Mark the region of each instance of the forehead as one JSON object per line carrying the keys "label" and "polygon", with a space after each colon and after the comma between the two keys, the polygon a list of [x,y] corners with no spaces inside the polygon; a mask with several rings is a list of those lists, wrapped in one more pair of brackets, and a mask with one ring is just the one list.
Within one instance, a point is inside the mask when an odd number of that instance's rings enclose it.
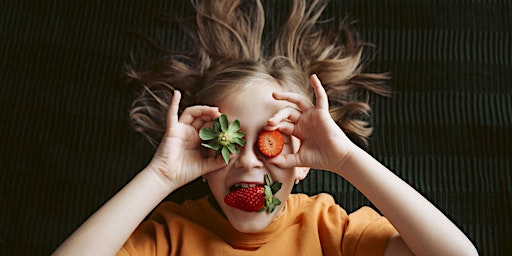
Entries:
{"label": "forehead", "polygon": [[248,84],[237,86],[216,104],[221,112],[226,114],[231,121],[237,119],[241,122],[241,128],[247,132],[252,129],[261,129],[265,124],[267,119],[274,115],[278,110],[291,105],[289,102],[275,100],[272,96],[272,92],[282,91],[281,87],[277,82],[270,80],[258,80]]}

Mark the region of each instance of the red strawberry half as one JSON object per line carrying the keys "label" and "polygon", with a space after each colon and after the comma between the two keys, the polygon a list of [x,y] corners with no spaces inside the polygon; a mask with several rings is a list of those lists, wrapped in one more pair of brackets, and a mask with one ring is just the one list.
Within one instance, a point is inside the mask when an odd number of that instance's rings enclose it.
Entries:
{"label": "red strawberry half", "polygon": [[284,139],[282,135],[279,131],[276,130],[272,131],[268,131],[264,130],[259,133],[258,138],[258,148],[261,153],[267,157],[271,158],[276,156],[280,154],[284,147]]}
{"label": "red strawberry half", "polygon": [[236,188],[231,192],[224,198],[224,202],[228,205],[241,210],[246,211],[252,212],[256,212],[264,208],[265,204],[265,192],[263,186],[253,186],[251,187],[242,187]]}

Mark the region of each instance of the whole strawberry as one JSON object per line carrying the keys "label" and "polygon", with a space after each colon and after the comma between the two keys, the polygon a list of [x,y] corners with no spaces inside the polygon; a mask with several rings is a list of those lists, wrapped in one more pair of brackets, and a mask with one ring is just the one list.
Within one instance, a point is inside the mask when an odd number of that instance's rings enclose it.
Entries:
{"label": "whole strawberry", "polygon": [[229,164],[230,152],[235,154],[239,152],[239,146],[243,146],[247,143],[243,138],[246,134],[240,131],[240,124],[239,120],[236,120],[231,123],[230,124],[227,117],[224,113],[220,117],[214,120],[212,128],[204,128],[199,131],[199,136],[203,141],[202,146],[212,149],[216,151],[215,156],[216,157],[220,154],[223,158],[226,164]]}
{"label": "whole strawberry", "polygon": [[244,211],[253,212],[258,211],[264,208],[265,198],[264,188],[260,186],[256,186],[252,187],[242,188],[237,189],[230,193],[224,198],[224,202],[228,205]]}
{"label": "whole strawberry", "polygon": [[267,173],[265,176],[265,186],[255,186],[237,187],[224,198],[224,202],[228,205],[236,208],[242,210],[250,212],[263,212],[265,211],[270,214],[274,211],[277,206],[281,204],[281,202],[278,198],[273,195],[281,189],[282,183],[278,182],[271,183],[270,178]]}

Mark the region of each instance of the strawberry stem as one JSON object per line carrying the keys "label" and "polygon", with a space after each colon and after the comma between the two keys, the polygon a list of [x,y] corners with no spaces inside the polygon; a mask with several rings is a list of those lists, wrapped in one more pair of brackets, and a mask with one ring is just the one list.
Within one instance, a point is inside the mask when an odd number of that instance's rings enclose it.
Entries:
{"label": "strawberry stem", "polygon": [[282,183],[277,181],[273,183],[272,184],[268,174],[265,174],[264,178],[265,180],[264,190],[265,196],[265,206],[259,211],[257,212],[261,212],[265,211],[269,214],[271,214],[281,203],[281,202],[278,198],[274,196],[280,189],[282,185]]}
{"label": "strawberry stem", "polygon": [[199,136],[202,141],[201,145],[205,147],[216,151],[215,156],[222,155],[223,159],[227,165],[229,163],[230,153],[237,154],[239,151],[238,147],[243,147],[246,143],[245,138],[244,140],[245,133],[239,131],[240,127],[240,123],[238,119],[229,124],[228,118],[224,113],[220,117],[214,120],[213,124],[211,128],[204,128],[199,131]]}

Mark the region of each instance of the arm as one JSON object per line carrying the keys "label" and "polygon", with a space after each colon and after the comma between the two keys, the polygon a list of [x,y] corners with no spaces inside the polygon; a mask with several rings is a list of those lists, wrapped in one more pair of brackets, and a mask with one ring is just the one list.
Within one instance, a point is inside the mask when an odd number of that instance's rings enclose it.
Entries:
{"label": "arm", "polygon": [[390,240],[387,250],[387,255],[405,255],[413,253],[417,255],[478,255],[476,249],[467,237],[441,212],[419,193],[372,157],[366,152],[353,144],[331,118],[328,109],[328,101],[327,96],[320,82],[316,76],[312,76],[311,80],[316,96],[316,107],[304,97],[293,93],[277,93],[273,96],[279,100],[286,100],[297,105],[298,110],[291,108],[284,109],[275,114],[268,122],[267,129],[277,129],[286,134],[295,136],[301,140],[301,146],[297,153],[279,156],[273,159],[274,164],[284,167],[303,166],[334,172],[345,178],[363,193],[385,215],[398,231],[397,235]]}
{"label": "arm", "polygon": [[225,165],[221,158],[216,159],[210,158],[204,159],[199,150],[200,140],[198,136],[198,129],[206,123],[211,121],[220,115],[217,108],[202,106],[188,107],[178,119],[177,114],[181,94],[176,91],[173,96],[170,108],[168,112],[166,132],[158,149],[149,165],[136,176],[112,198],[85,222],[55,251],[53,255],[115,255],[140,223],[154,207],[170,193],[181,186],[208,172],[221,168]]}
{"label": "arm", "polygon": [[149,169],[144,169],[121,190],[86,221],[54,252],[54,255],[115,255],[139,224],[151,210],[173,190],[164,180],[156,175],[156,173]]}
{"label": "arm", "polygon": [[[418,192],[361,149],[355,149],[347,162],[334,171],[342,176],[360,190],[366,197],[370,199],[389,220],[399,232],[399,237],[394,237],[388,245],[388,255],[400,255],[399,252],[406,252],[408,248],[416,255],[477,255],[476,249],[462,231],[441,212]],[[404,241],[407,247],[402,246]]]}

